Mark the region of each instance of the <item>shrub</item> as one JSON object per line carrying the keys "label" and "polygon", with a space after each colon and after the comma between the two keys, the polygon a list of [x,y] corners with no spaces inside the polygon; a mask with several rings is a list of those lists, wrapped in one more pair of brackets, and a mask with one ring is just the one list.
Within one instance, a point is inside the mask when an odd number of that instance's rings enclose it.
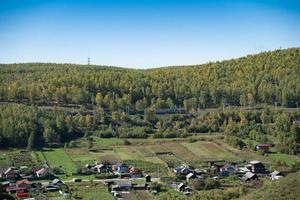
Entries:
{"label": "shrub", "polygon": [[124,141],[124,145],[131,145],[131,142],[129,140],[125,139]]}
{"label": "shrub", "polygon": [[196,190],[201,190],[205,188],[205,183],[203,179],[194,179],[196,180],[192,180],[191,183],[193,189]]}
{"label": "shrub", "polygon": [[99,174],[93,175],[96,177],[94,178],[101,179],[107,179],[118,178],[118,175],[113,174],[101,173],[103,174]]}

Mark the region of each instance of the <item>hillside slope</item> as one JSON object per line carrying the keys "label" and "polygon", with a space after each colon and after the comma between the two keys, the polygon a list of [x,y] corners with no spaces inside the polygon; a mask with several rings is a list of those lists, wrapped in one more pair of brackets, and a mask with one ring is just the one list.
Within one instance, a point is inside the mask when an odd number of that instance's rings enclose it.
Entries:
{"label": "hillside slope", "polygon": [[147,70],[139,70],[102,66],[90,66],[66,64],[36,63],[0,65],[0,97],[2,101],[10,100],[17,101],[26,100],[32,102],[56,102],[60,104],[89,104],[93,103],[112,110],[124,110],[129,107],[133,110],[142,110],[148,107],[165,108],[176,106],[183,106],[187,109],[195,109],[199,107],[216,107],[226,104],[238,106],[242,105],[271,104],[277,103],[287,107],[296,107],[300,99],[300,48],[291,48],[291,49],[266,52],[241,58],[195,66],[170,67]]}
{"label": "hillside slope", "polygon": [[300,198],[300,193],[299,195],[300,187],[300,174],[299,172],[297,173],[288,175],[287,177],[270,183],[265,185],[260,189],[242,198],[242,200],[252,200],[262,199],[283,200],[296,200]]}

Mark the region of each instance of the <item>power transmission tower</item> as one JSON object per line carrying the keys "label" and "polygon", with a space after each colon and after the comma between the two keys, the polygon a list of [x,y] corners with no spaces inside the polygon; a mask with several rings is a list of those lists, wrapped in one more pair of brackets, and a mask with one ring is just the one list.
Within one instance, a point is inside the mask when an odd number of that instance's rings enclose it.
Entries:
{"label": "power transmission tower", "polygon": [[88,65],[90,65],[90,57],[88,57]]}

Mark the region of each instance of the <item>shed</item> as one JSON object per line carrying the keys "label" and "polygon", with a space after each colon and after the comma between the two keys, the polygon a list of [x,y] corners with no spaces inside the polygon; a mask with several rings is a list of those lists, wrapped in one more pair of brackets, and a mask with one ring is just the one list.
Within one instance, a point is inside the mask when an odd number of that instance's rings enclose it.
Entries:
{"label": "shed", "polygon": [[251,172],[246,172],[248,173],[244,174],[244,177],[243,175],[242,179],[244,182],[248,182],[253,180],[257,180],[258,178],[259,177],[255,174]]}

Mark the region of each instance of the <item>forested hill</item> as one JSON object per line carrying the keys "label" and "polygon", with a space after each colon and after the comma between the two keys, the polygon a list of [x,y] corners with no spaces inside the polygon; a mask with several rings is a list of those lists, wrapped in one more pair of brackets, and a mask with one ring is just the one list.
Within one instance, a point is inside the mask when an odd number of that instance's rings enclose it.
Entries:
{"label": "forested hill", "polygon": [[194,66],[170,67],[145,70],[138,70],[104,66],[95,66],[64,64],[31,63],[23,64],[0,64],[0,101],[27,101],[33,103],[47,103],[51,102],[59,104],[95,104],[111,110],[124,110],[129,108],[133,110],[143,110],[148,107],[163,108],[170,108],[176,106],[183,106],[189,110],[205,107],[217,107],[224,104],[237,106],[244,105],[271,104],[277,103],[287,107],[295,107],[300,100],[300,48],[293,48],[285,50],[277,50],[225,61]]}

